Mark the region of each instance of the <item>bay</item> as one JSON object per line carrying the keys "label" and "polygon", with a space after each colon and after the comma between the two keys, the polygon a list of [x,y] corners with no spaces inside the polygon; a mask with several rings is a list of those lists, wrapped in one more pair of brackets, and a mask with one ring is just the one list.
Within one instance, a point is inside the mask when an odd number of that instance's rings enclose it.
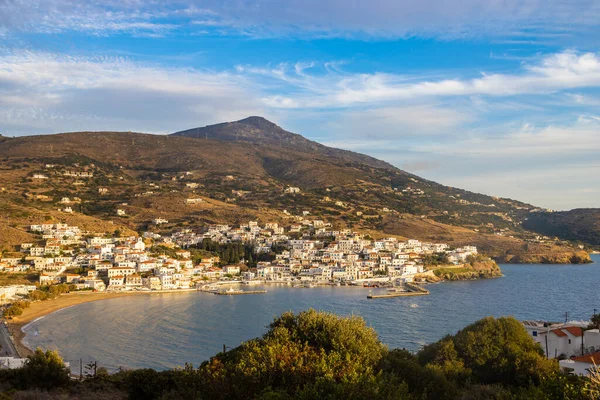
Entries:
{"label": "bay", "polygon": [[429,285],[430,296],[368,300],[368,289],[357,287],[320,287],[304,289],[270,285],[266,286],[267,294],[236,296],[217,296],[200,292],[152,294],[118,298],[82,304],[58,311],[25,327],[26,342],[30,347],[57,350],[67,360],[76,363],[97,360],[98,364],[112,371],[120,367],[166,369],[182,366],[187,362],[197,365],[222,350],[223,346],[234,347],[247,340],[262,335],[273,318],[288,310],[296,312],[312,308],[342,315],[361,315],[377,332],[381,340],[391,348],[405,348],[414,351],[485,316],[513,316],[520,319],[564,320],[566,312],[570,320],[588,320],[596,308],[600,309],[600,255],[592,255],[594,263],[585,265],[501,265],[505,277],[478,281],[447,282]]}

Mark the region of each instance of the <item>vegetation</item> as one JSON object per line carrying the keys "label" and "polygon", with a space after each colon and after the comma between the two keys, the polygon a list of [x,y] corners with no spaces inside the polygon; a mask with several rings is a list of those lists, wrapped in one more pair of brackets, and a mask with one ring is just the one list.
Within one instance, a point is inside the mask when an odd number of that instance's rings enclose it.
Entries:
{"label": "vegetation", "polygon": [[262,261],[271,261],[275,259],[276,254],[280,253],[286,248],[276,245],[272,247],[271,252],[258,254],[254,251],[254,247],[250,244],[244,244],[240,242],[227,243],[223,244],[213,241],[210,239],[204,239],[203,241],[189,250],[191,251],[199,249],[219,257],[220,259],[219,265],[237,264],[244,260],[249,267],[255,267],[257,262]]}
{"label": "vegetation", "polygon": [[25,273],[0,273],[0,286],[20,285],[22,284],[27,285],[31,285],[36,283],[39,277],[37,274]]}
{"label": "vegetation", "polygon": [[513,318],[485,318],[413,354],[403,349],[388,350],[378,339],[376,332],[357,316],[341,318],[331,314],[310,310],[297,314],[288,312],[275,319],[262,337],[251,340],[232,350],[218,354],[197,368],[187,364],[184,368],[160,372],[150,369],[123,371],[110,375],[95,366],[82,382],[70,381],[56,353],[37,350],[22,370],[0,371],[1,390],[8,391],[51,389],[51,395],[58,397],[152,399],[394,399],[416,400],[439,399],[538,399],[575,400],[592,399],[599,389],[597,380],[564,375],[560,372],[556,361],[546,359],[539,345],[534,342],[520,323]]}
{"label": "vegetation", "polygon": [[71,284],[66,284],[61,284],[41,286],[36,290],[29,293],[27,297],[32,301],[42,301],[52,299],[62,294],[75,290],[75,285]]}
{"label": "vegetation", "polygon": [[478,256],[476,257],[468,257],[467,262],[459,266],[430,267],[437,278],[444,280],[464,280],[486,278],[490,278],[502,276],[502,272],[499,266],[494,261],[482,256]]}
{"label": "vegetation", "polygon": [[423,263],[425,267],[435,266],[440,265],[445,265],[449,264],[449,261],[446,254],[444,253],[436,253],[432,254],[426,254],[423,258]]}
{"label": "vegetation", "polygon": [[30,390],[33,389],[41,389],[48,390],[58,388],[67,388],[71,383],[69,372],[60,356],[54,351],[44,351],[37,349],[33,355],[28,356],[25,366],[19,369],[11,370],[0,370],[0,380],[6,388],[6,385],[12,389]]}
{"label": "vegetation", "polygon": [[30,306],[30,302],[28,301],[14,301],[11,305],[4,310],[3,314],[5,318],[12,319],[13,317],[22,315],[24,309],[28,308]]}
{"label": "vegetation", "polygon": [[600,246],[600,209],[575,209],[575,210],[559,212],[543,212],[533,213],[528,219],[523,222],[523,226],[527,229],[533,230],[547,236],[558,237],[562,239],[576,241],[590,244],[596,246]]}

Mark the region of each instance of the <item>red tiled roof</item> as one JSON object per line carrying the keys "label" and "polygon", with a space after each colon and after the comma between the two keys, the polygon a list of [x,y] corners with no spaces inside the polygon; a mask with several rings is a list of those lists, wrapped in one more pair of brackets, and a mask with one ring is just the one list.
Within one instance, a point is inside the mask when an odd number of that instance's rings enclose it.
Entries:
{"label": "red tiled roof", "polygon": [[589,363],[595,363],[596,365],[600,365],[600,352],[596,352],[594,353],[583,356],[575,357],[572,358],[573,362],[574,361]]}
{"label": "red tiled roof", "polygon": [[562,328],[566,330],[573,336],[579,337],[583,335],[583,332],[581,328],[580,327],[570,326],[568,327]]}
{"label": "red tiled roof", "polygon": [[560,337],[565,337],[568,335],[560,329],[555,329],[550,332]]}

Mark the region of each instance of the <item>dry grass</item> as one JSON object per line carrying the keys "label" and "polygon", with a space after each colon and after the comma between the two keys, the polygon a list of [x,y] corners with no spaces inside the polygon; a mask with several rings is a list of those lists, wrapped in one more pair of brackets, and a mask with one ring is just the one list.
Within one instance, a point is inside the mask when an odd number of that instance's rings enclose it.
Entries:
{"label": "dry grass", "polygon": [[600,399],[600,369],[592,359],[593,364],[593,368],[591,370],[589,375],[590,383],[589,387],[588,394],[591,400],[595,400]]}

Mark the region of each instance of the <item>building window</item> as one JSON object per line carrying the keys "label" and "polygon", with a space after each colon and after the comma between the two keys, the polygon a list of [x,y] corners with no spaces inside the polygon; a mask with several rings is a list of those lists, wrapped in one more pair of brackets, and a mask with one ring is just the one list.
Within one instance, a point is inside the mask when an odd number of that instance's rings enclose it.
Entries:
{"label": "building window", "polygon": [[571,339],[570,340],[569,338],[568,343],[571,344]]}
{"label": "building window", "polygon": [[538,336],[538,332],[537,331],[533,331],[532,333],[533,337],[537,337]]}

